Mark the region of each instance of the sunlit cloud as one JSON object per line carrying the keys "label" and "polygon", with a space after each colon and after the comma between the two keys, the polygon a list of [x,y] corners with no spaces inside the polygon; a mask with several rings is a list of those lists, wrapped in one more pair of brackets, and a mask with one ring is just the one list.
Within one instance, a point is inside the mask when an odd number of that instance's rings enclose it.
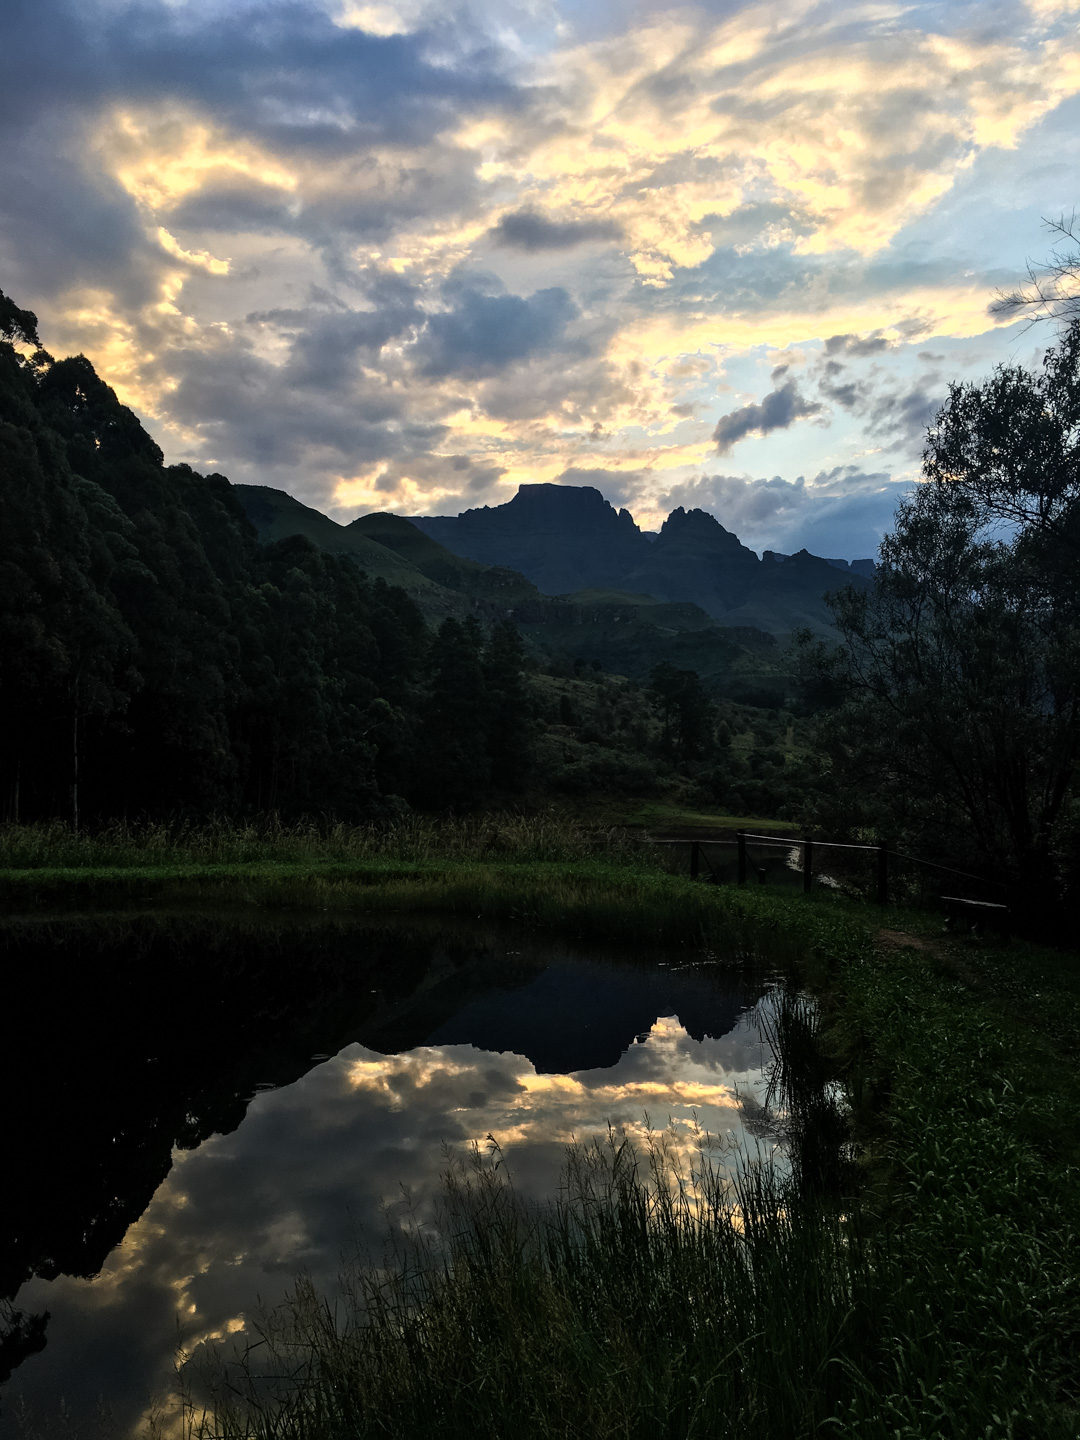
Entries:
{"label": "sunlit cloud", "polygon": [[[979,176],[995,154],[1026,158],[1028,247],[1037,246],[1039,216],[1072,208],[1063,186],[1076,145],[1042,135],[1080,92],[1077,6],[1050,0],[1001,6],[977,32],[949,10],[749,3],[720,18],[703,7],[638,7],[629,20],[540,0],[500,6],[477,0],[453,15],[426,0],[264,5],[250,15],[151,3],[134,29],[95,4],[65,24],[64,74],[41,68],[39,36],[58,0],[4,30],[17,68],[0,167],[12,204],[0,240],[3,288],[39,312],[49,348],[85,351],[124,400],[146,417],[170,458],[286,489],[345,518],[370,505],[427,513],[451,503],[500,503],[521,483],[586,468],[636,476],[627,504],[652,518],[664,492],[707,476],[721,451],[748,475],[881,472],[910,479],[922,427],[945,382],[912,375],[917,346],[949,341],[952,376],[1015,354],[1015,337],[986,314],[994,290],[1022,273],[1028,252],[1002,254],[991,219],[1019,203]],[[835,357],[846,369],[829,380],[813,368],[824,341],[855,336]],[[778,385],[769,376],[796,349],[804,357]],[[936,235],[933,218],[951,205],[949,225]]]}

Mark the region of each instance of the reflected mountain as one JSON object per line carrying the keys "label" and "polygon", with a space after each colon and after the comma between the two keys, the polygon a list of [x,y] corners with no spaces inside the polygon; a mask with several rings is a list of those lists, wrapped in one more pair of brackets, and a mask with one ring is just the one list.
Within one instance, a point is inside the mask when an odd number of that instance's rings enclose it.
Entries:
{"label": "reflected mountain", "polygon": [[[578,960],[572,963],[553,959],[536,977],[522,981],[513,995],[493,989],[464,1004],[434,1028],[421,1044],[470,1044],[488,1051],[510,1051],[528,1058],[540,1074],[563,1074],[613,1066],[636,1038],[648,1032],[659,1017],[674,1016],[693,1039],[718,1038],[732,1031],[748,1002],[743,977],[702,967],[642,969]],[[364,1042],[377,1049],[383,1048],[375,1036]],[[411,1048],[415,1041],[394,1048]]]}

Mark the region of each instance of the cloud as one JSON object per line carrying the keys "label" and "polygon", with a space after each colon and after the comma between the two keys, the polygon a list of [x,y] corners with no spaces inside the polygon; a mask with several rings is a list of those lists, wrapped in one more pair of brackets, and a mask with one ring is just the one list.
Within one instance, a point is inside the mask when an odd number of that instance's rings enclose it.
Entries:
{"label": "cloud", "polygon": [[149,1],[129,5],[15,0],[0,27],[7,62],[2,71],[6,101],[0,120],[17,129],[65,95],[69,104],[84,108],[121,93],[130,104],[149,101],[159,110],[171,101],[196,102],[220,118],[289,146],[334,151],[353,145],[355,137],[392,136],[415,144],[443,128],[450,113],[513,102],[514,86],[507,80],[498,47],[465,26],[439,40],[437,32],[381,36],[338,25],[321,6],[278,0],[255,7],[215,7],[210,13]]}
{"label": "cloud", "polygon": [[613,221],[553,221],[534,209],[524,209],[504,214],[489,233],[496,244],[529,252],[569,249],[590,241],[622,238],[622,228]]}
{"label": "cloud", "polygon": [[863,337],[853,334],[834,335],[826,339],[824,347],[826,356],[834,356],[840,353],[861,357],[876,355],[896,347],[897,341],[884,336],[878,333]]}
{"label": "cloud", "polygon": [[927,430],[935,418],[945,399],[945,387],[938,374],[932,374],[908,388],[890,390],[875,397],[869,409],[869,422],[873,431],[881,437],[903,445],[910,453],[921,453]]}
{"label": "cloud", "polygon": [[[487,975],[496,957],[463,939],[458,948],[477,957],[457,980],[458,1005],[448,1009],[438,986],[427,986],[428,1042],[395,1055],[351,1043],[289,1084],[256,1095],[237,1129],[175,1154],[170,1173],[95,1278],[29,1282],[22,1304],[52,1311],[49,1346],[16,1374],[5,1399],[26,1402],[35,1421],[54,1415],[58,1396],[66,1392],[76,1419],[95,1416],[104,1393],[113,1434],[135,1434],[150,1395],[174,1390],[178,1316],[182,1318],[184,1350],[216,1345],[231,1333],[251,1340],[261,1314],[284,1299],[302,1272],[330,1298],[338,1292],[344,1256],[379,1256],[390,1235],[438,1234],[433,1206],[452,1155],[467,1162],[468,1146],[495,1135],[519,1196],[534,1199],[555,1197],[568,1142],[606,1135],[609,1124],[640,1144],[646,1140],[646,1113],[671,1121],[666,1136],[674,1154],[695,1159],[701,1131],[738,1137],[754,1148],[743,1127],[745,1098],[765,1100],[768,1043],[752,997],[738,980],[703,996],[690,975],[660,982],[675,999],[633,1040],[635,1026],[615,1035],[617,1059],[568,1074],[544,1073],[515,1049],[514,1038],[538,1039],[548,1052],[565,1047],[569,1011],[571,1044],[597,1055],[624,1019],[644,1009],[634,994],[645,986],[605,963],[551,965],[550,946],[527,1001],[508,1001]],[[698,1034],[704,1020],[730,1018],[695,1040],[672,1011],[688,1009],[687,1024]],[[520,959],[499,956],[497,969],[512,986]],[[586,1019],[591,1008],[606,1019],[599,1042]],[[716,1151],[718,1162],[732,1164],[735,1148]],[[589,1003],[559,1004],[566,995]]]}
{"label": "cloud", "polygon": [[[983,334],[987,296],[1010,279],[1008,247],[983,254],[980,156],[1011,153],[1030,175],[1032,216],[1057,210],[1072,154],[1063,101],[1080,86],[1077,44],[1065,33],[1048,34],[1017,8],[1008,25],[948,33],[918,9],[890,19],[830,2],[813,20],[760,4],[574,9],[563,1],[438,7],[430,0],[231,0],[225,7],[206,0],[12,0],[0,16],[0,277],[16,301],[37,311],[50,349],[84,351],[149,424],[170,458],[289,488],[316,505],[345,486],[402,483],[440,496],[469,494],[447,471],[447,456],[468,455],[497,500],[517,482],[568,471],[699,473],[714,444],[722,455],[747,435],[770,435],[778,448],[796,420],[833,407],[837,424],[795,430],[796,465],[825,471],[884,445],[883,466],[907,461],[936,394],[905,374],[906,347],[920,338]],[[766,349],[821,341],[835,372],[813,363],[753,404],[730,412],[715,377]],[[1039,123],[1058,106],[1056,139]],[[949,196],[948,226],[933,227]]]}
{"label": "cloud", "polygon": [[794,380],[786,380],[760,403],[752,403],[721,417],[713,432],[718,454],[727,455],[736,443],[750,434],[766,435],[775,430],[788,428],[794,421],[820,412],[822,407],[819,403],[809,401],[799,393]]}
{"label": "cloud", "polygon": [[801,476],[791,482],[779,476],[755,479],[729,475],[706,475],[663,492],[660,498],[664,506],[698,507],[713,513],[721,523],[754,549],[792,553],[803,548],[828,558],[874,558],[882,536],[891,531],[896,506],[911,487],[905,482],[893,480],[888,473],[863,471],[850,465],[818,473],[810,482]]}
{"label": "cloud", "polygon": [[524,360],[536,352],[566,347],[566,328],[579,312],[565,290],[557,286],[539,291],[530,296],[486,294],[466,284],[459,290],[453,309],[431,315],[417,349],[424,355],[423,374],[432,377],[491,374],[503,366]]}
{"label": "cloud", "polygon": [[572,486],[590,486],[599,490],[610,503],[617,507],[622,506],[630,507],[646,475],[644,471],[623,471],[599,467],[568,467],[555,477],[556,483]]}

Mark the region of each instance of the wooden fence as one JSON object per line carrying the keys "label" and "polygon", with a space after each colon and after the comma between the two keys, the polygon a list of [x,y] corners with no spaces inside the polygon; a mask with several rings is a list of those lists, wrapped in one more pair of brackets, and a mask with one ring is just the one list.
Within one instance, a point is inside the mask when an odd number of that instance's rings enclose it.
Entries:
{"label": "wooden fence", "polygon": [[[704,869],[706,879],[719,880],[720,876],[706,852],[714,847],[735,847],[737,851],[736,875],[738,884],[746,884],[753,863],[749,853],[750,847],[771,846],[789,850],[801,846],[801,872],[803,893],[810,893],[815,873],[815,856],[822,851],[860,851],[873,858],[874,891],[877,904],[886,905],[890,899],[890,881],[895,872],[895,861],[911,864],[939,873],[943,877],[952,876],[972,883],[983,889],[1003,890],[997,883],[958,869],[891,849],[885,844],[870,845],[825,841],[808,837],[766,835],[739,830],[732,839],[668,838],[648,843],[674,846],[689,845],[689,872],[692,878],[702,878]],[[760,881],[766,880],[766,871],[754,865]]]}

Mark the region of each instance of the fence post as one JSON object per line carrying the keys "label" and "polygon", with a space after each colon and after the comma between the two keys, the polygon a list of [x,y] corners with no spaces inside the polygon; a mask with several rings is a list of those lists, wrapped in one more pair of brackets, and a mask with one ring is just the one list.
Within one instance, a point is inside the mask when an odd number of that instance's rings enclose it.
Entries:
{"label": "fence post", "polygon": [[888,847],[884,844],[879,844],[877,854],[877,902],[882,905],[887,905],[889,897]]}
{"label": "fence post", "polygon": [[803,892],[808,894],[811,890],[812,880],[813,850],[813,841],[808,838],[803,843]]}
{"label": "fence post", "polygon": [[690,874],[691,878],[697,878],[699,874],[700,858],[700,849],[699,842],[695,840],[691,842],[690,861]]}
{"label": "fence post", "polygon": [[737,880],[740,885],[745,885],[747,874],[747,857],[745,832],[739,830],[737,834]]}

